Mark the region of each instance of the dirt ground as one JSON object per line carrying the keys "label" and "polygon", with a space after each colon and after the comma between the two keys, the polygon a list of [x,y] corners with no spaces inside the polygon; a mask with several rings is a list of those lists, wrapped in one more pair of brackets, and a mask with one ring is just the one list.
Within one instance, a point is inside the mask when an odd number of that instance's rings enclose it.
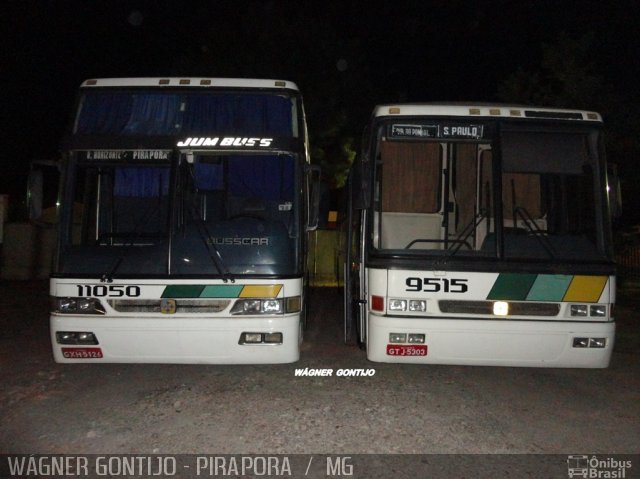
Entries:
{"label": "dirt ground", "polygon": [[[369,363],[361,350],[341,343],[341,294],[335,289],[312,290],[312,315],[300,362],[291,365],[241,366],[171,365],[61,365],[53,363],[48,336],[48,286],[46,282],[4,282],[0,282],[0,367],[3,383],[0,393],[0,453],[137,454],[215,453],[220,454],[354,454],[377,453],[427,454],[483,453],[636,454],[640,449],[640,361],[636,290],[623,294],[616,309],[618,320],[618,337],[611,367],[604,370],[588,370],[398,365]],[[375,368],[374,377],[294,377],[294,370],[298,368]]]}

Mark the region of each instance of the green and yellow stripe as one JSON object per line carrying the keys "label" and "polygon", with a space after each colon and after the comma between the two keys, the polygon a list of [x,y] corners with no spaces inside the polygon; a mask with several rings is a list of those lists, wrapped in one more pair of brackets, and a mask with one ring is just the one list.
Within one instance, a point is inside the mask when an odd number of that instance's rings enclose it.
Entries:
{"label": "green and yellow stripe", "polygon": [[508,273],[500,273],[487,297],[488,300],[548,301],[583,302],[597,302],[601,296],[608,280],[608,276],[568,275],[534,274]]}
{"label": "green and yellow stripe", "polygon": [[282,289],[283,284],[275,284],[273,285],[172,285],[166,286],[162,294],[162,298],[276,298]]}

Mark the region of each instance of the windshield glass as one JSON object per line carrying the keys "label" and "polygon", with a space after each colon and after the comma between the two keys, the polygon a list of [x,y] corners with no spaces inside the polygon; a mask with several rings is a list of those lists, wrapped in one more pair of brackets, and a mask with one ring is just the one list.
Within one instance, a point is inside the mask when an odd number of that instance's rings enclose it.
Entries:
{"label": "windshield glass", "polygon": [[187,160],[186,154],[180,157],[178,166],[128,164],[124,165],[79,163],[69,186],[75,199],[73,215],[63,216],[63,228],[71,232],[63,237],[60,264],[60,273],[87,274],[108,278],[130,275],[203,275],[212,276],[296,274],[300,271],[300,176],[294,155],[235,154],[231,155],[197,155]]}
{"label": "windshield glass", "polygon": [[[592,261],[606,259],[603,230],[605,222],[603,161],[599,156],[599,132],[591,128],[527,123],[433,120],[418,119],[411,121],[394,121],[380,126],[375,155],[374,207],[371,238],[374,248],[399,254],[447,257],[495,257],[501,255],[507,259]],[[500,234],[502,239],[502,251],[497,239]]]}
{"label": "windshield glass", "polygon": [[73,135],[120,136],[168,136],[208,134],[212,132],[224,135],[241,133],[246,136],[265,135],[293,138],[299,137],[296,98],[272,93],[238,92],[204,90],[182,90],[160,89],[154,90],[110,89],[86,89],[80,99],[78,112],[73,130]]}
{"label": "windshield glass", "polygon": [[181,165],[177,232],[173,244],[173,271],[177,274],[208,274],[217,261],[221,269],[233,275],[252,274],[295,274],[299,268],[300,216],[299,199],[297,194],[298,174],[296,170],[294,157],[290,155],[204,155],[195,157],[193,162],[185,162]]}
{"label": "windshield glass", "polygon": [[132,274],[142,271],[152,274],[161,274],[167,270],[167,245],[169,220],[170,166],[80,164],[75,172],[72,187],[72,194],[75,200],[72,215],[68,215],[66,228],[71,230],[68,247],[61,256],[62,272],[111,274],[115,270],[122,274]]}

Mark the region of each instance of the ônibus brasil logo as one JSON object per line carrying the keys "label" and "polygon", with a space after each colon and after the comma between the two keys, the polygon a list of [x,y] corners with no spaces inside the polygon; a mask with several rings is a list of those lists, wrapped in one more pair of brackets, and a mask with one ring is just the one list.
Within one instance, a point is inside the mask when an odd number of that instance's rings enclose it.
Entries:
{"label": "\u00f4nibus brasil logo", "polygon": [[184,140],[178,142],[177,147],[256,147],[265,148],[270,146],[274,139],[272,138],[244,137],[189,137]]}
{"label": "\u00f4nibus brasil logo", "polygon": [[601,459],[594,455],[590,457],[587,455],[569,455],[567,459],[568,477],[572,478],[576,477],[588,479],[590,478],[605,479],[626,479],[627,469],[632,468],[632,461],[628,460],[622,460],[611,457]]}

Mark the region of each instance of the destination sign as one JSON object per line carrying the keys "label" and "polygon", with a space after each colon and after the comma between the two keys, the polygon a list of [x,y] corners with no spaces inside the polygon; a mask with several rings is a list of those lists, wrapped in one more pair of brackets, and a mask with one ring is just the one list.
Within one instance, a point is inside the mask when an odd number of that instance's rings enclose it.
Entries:
{"label": "destination sign", "polygon": [[422,125],[394,124],[391,127],[391,137],[396,138],[438,138],[438,126]]}
{"label": "destination sign", "polygon": [[92,150],[86,151],[84,159],[90,161],[146,161],[169,160],[170,150],[154,150],[146,149],[144,150]]}
{"label": "destination sign", "polygon": [[484,130],[483,125],[471,124],[448,124],[442,123],[435,125],[422,125],[400,124],[394,124],[390,125],[389,131],[391,139],[449,139],[472,140],[478,140],[483,138]]}

